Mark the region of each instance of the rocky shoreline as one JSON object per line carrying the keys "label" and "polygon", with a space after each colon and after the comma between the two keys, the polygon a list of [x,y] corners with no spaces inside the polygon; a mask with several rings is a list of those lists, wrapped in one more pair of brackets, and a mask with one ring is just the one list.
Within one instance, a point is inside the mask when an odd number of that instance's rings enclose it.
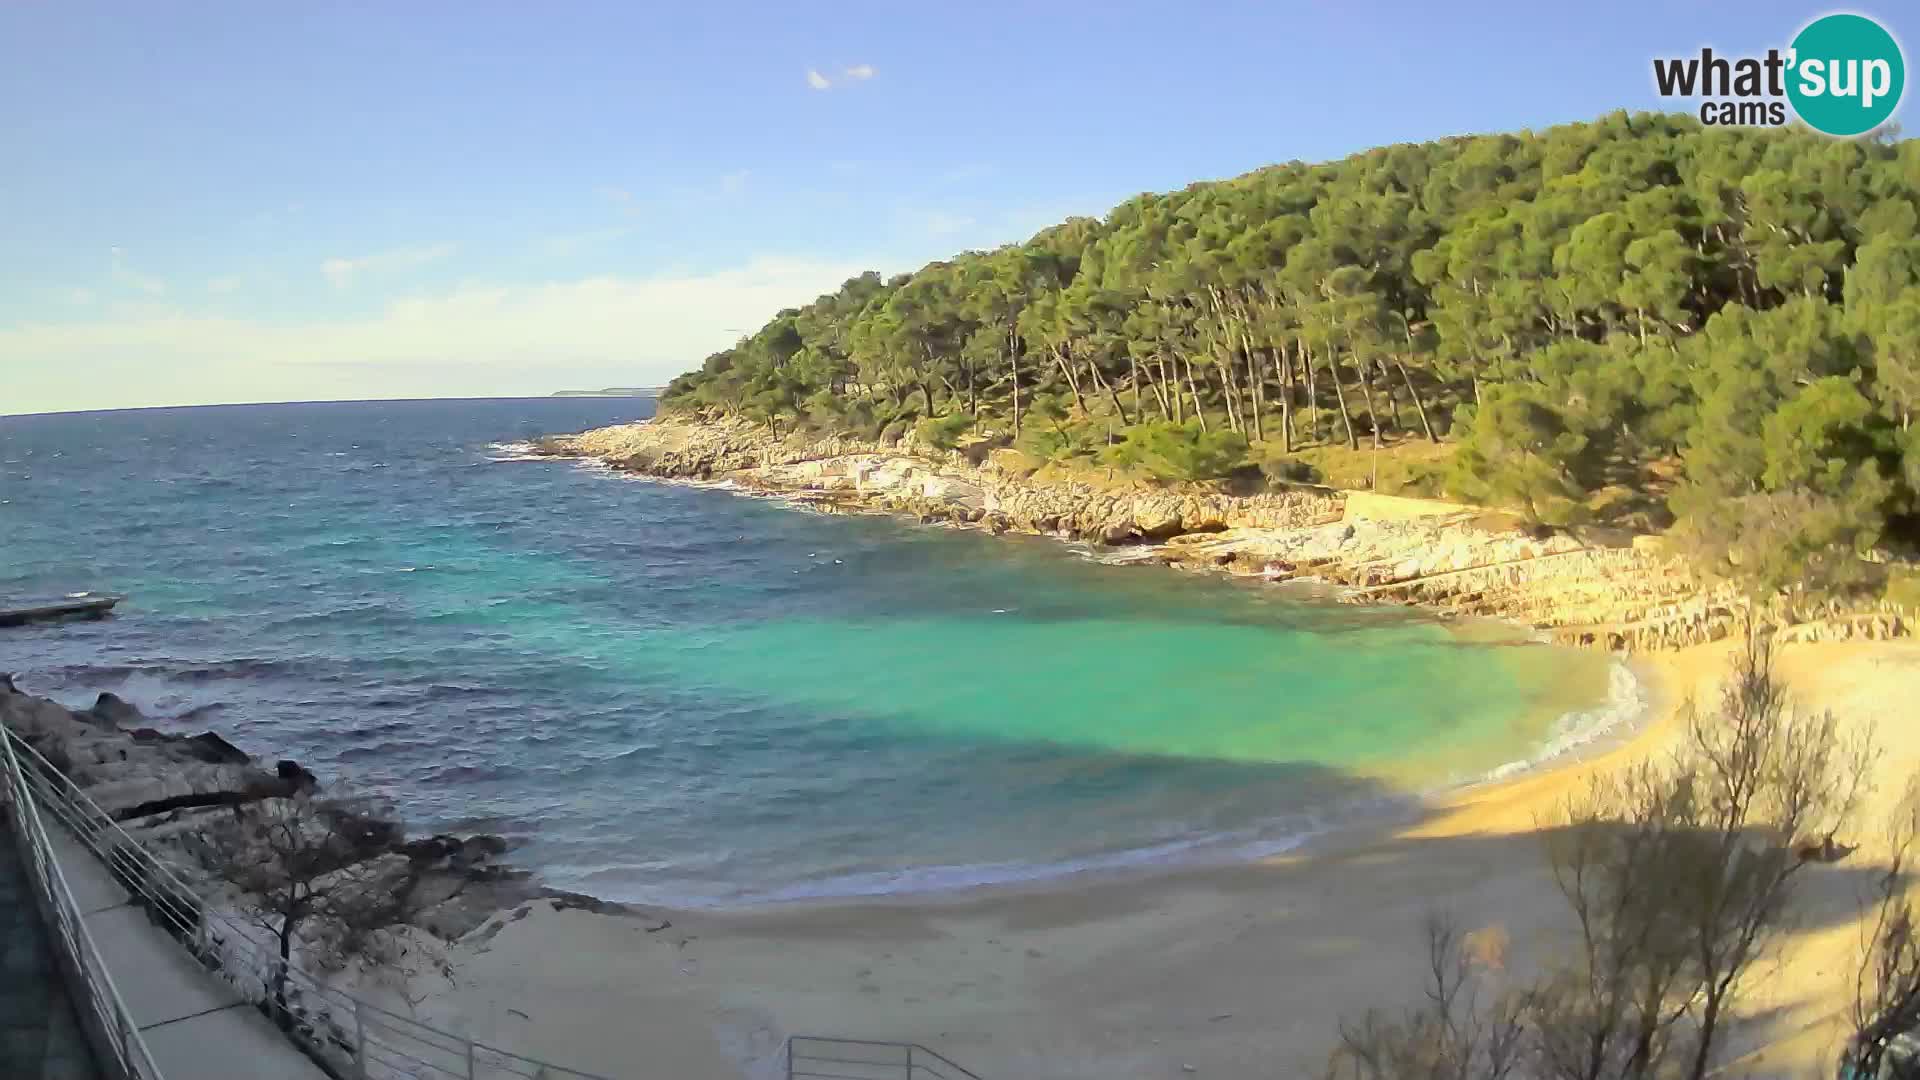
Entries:
{"label": "rocky shoreline", "polygon": [[[230,887],[208,863],[198,835],[237,809],[310,794],[331,795],[320,780],[296,761],[281,760],[268,767],[211,730],[190,735],[162,732],[133,706],[110,693],[100,693],[91,709],[77,711],[17,689],[11,677],[0,675],[0,723],[76,786],[143,848],[168,861],[205,900],[217,897]],[[374,838],[364,852],[367,862],[378,864],[382,887],[392,891],[403,923],[449,942],[461,938],[501,912],[543,899],[561,905],[612,911],[620,906],[539,885],[531,872],[500,861],[509,845],[493,835],[408,837],[396,816],[370,808],[361,810],[356,834]]]}
{"label": "rocky shoreline", "polygon": [[[1656,537],[1597,530],[1536,532],[1505,516],[1458,504],[1306,487],[1243,496],[1198,487],[1113,489],[1038,474],[1020,455],[987,442],[951,451],[910,444],[887,445],[841,436],[776,435],[742,420],[703,420],[673,415],[539,441],[535,454],[595,460],[612,469],[670,481],[721,483],[740,490],[785,497],[828,512],[878,512],[983,529],[1048,535],[1110,546],[1114,559],[1206,569],[1276,581],[1313,580],[1340,586],[1346,602],[1406,604],[1447,616],[1498,618],[1532,627],[1558,643],[1633,653],[1676,649],[1727,637],[1738,625],[1739,600],[1730,589],[1706,583]],[[1908,617],[1897,609],[1827,609],[1776,618],[1783,641],[1902,637],[1911,633]]]}
{"label": "rocky shoreline", "polygon": [[[1046,535],[1105,545],[1109,561],[1165,565],[1279,581],[1308,580],[1333,584],[1344,602],[1410,604],[1443,616],[1499,619],[1529,626],[1555,642],[1632,653],[1665,651],[1725,638],[1738,623],[1735,597],[1702,581],[1653,537],[1532,531],[1475,507],[1313,487],[1240,496],[1207,489],[1116,489],[1036,475],[1005,450],[889,446],[841,437],[776,436],[746,422],[666,418],[545,439],[533,449],[541,456],[590,459],[615,470],[667,481],[713,484],[789,499],[825,512],[886,513],[992,531]],[[107,692],[85,711],[24,693],[0,675],[0,722],[71,780],[142,844],[180,865],[211,893],[224,888],[196,851],[192,837],[210,821],[237,808],[315,791],[322,783],[296,761],[259,762],[215,732],[175,734],[184,718],[157,721]],[[621,906],[541,886],[532,873],[502,860],[507,845],[497,836],[407,838],[393,813],[381,811],[369,820],[384,840],[372,856],[390,862],[408,924],[449,942],[536,902],[613,911]],[[1782,641],[1908,637],[1911,621],[1899,610],[1832,611],[1777,627]]]}

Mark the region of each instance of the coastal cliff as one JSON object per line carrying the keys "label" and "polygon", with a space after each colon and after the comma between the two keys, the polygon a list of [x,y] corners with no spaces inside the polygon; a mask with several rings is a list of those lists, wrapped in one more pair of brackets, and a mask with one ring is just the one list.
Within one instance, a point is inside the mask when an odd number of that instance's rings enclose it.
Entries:
{"label": "coastal cliff", "polygon": [[[1497,618],[1530,625],[1560,643],[1631,652],[1668,650],[1725,638],[1737,626],[1741,601],[1730,588],[1704,580],[1654,536],[1578,531],[1537,532],[1501,514],[1455,504],[1307,487],[1242,495],[1201,488],[1102,487],[1082,480],[1037,474],[1014,453],[984,444],[952,451],[908,443],[891,446],[839,435],[775,434],[742,420],[703,420],[672,416],[545,439],[536,448],[545,455],[596,460],[613,469],[668,480],[723,483],[740,490],[784,496],[821,511],[890,513],[1001,532],[1022,532],[1109,545],[1115,561],[1161,563],[1278,580],[1305,579],[1340,585],[1345,602],[1411,604],[1446,615]],[[1785,641],[1905,637],[1910,623],[1899,610],[1876,607],[1773,614]]]}

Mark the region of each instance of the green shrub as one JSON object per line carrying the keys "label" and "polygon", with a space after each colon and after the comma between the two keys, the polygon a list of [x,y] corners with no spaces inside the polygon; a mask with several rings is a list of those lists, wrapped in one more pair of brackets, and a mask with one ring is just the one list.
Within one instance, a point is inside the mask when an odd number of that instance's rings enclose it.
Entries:
{"label": "green shrub", "polygon": [[[1802,488],[1716,499],[1697,498],[1671,534],[1686,555],[1713,576],[1736,583],[1754,597],[1769,597],[1787,588],[1815,596],[1848,594],[1862,584],[1870,569],[1859,557],[1878,538],[1878,524],[1857,504]],[[1870,502],[1878,494],[1862,483],[1863,500]]]}
{"label": "green shrub", "polygon": [[1262,475],[1269,484],[1279,485],[1320,483],[1323,478],[1321,472],[1311,463],[1281,454],[1274,454],[1266,457],[1258,463]]}
{"label": "green shrub", "polygon": [[1391,485],[1384,476],[1382,487],[1396,494],[1429,498],[1440,498],[1445,494],[1447,474],[1445,467],[1426,462],[1409,462],[1402,465]]}
{"label": "green shrub", "polygon": [[1056,426],[1025,426],[1015,446],[1030,456],[1046,461],[1066,462],[1072,459],[1090,457],[1099,453],[1103,443],[1100,434],[1088,425],[1077,423],[1069,423]]}
{"label": "green shrub", "polygon": [[1117,466],[1142,469],[1162,480],[1197,481],[1225,478],[1247,463],[1248,441],[1238,433],[1217,429],[1203,432],[1197,423],[1147,422],[1124,429],[1122,441],[1105,450],[1106,461]]}
{"label": "green shrub", "polygon": [[943,449],[952,449],[956,446],[957,440],[973,426],[974,417],[964,412],[956,411],[941,417],[930,417],[922,420],[914,426],[914,433],[919,441]]}
{"label": "green shrub", "polygon": [[1484,402],[1463,425],[1456,423],[1455,432],[1464,436],[1447,480],[1450,491],[1482,503],[1518,508],[1530,521],[1561,525],[1570,505],[1580,502],[1586,493],[1576,481],[1574,465],[1587,447],[1587,437],[1569,426],[1567,415],[1538,388],[1507,386],[1490,389]]}
{"label": "green shrub", "polygon": [[886,422],[881,428],[878,435],[878,441],[884,445],[891,446],[898,444],[908,431],[913,429],[913,421],[911,417],[900,417]]}
{"label": "green shrub", "polygon": [[1106,441],[1105,432],[1084,421],[1073,419],[1071,412],[1057,394],[1037,394],[1029,405],[1024,426],[1014,445],[1030,456],[1046,461],[1065,461],[1099,454]]}

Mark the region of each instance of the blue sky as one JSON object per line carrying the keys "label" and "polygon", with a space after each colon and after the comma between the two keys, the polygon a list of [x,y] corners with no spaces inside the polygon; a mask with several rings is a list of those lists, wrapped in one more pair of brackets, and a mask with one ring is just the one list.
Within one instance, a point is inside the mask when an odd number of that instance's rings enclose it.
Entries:
{"label": "blue sky", "polygon": [[[0,9],[0,412],[304,398],[538,394],[565,387],[659,383],[784,306],[803,302],[860,269],[902,270],[955,250],[1016,240],[1069,213],[1100,213],[1125,197],[1296,158],[1319,161],[1384,143],[1592,118],[1614,108],[1659,108],[1649,75],[1652,56],[1782,47],[1824,4],[1484,4],[800,4],[796,5],[498,4],[159,5],[17,4]],[[1860,6],[1908,43],[1920,38],[1911,6]]]}

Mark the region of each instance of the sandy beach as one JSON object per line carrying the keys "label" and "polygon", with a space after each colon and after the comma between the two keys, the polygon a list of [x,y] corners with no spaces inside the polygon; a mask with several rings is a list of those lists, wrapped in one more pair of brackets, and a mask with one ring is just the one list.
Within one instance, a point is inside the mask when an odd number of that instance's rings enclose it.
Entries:
{"label": "sandy beach", "polygon": [[[1663,750],[1682,728],[1675,720],[1685,698],[1710,699],[1732,646],[1723,642],[1645,659],[1640,667],[1652,690],[1649,718],[1629,741],[1589,757],[1438,799],[1411,825],[1345,831],[1292,855],[1246,865],[943,896],[728,912],[644,911],[612,916],[538,902],[499,917],[456,948],[456,983],[436,986],[420,1013],[486,1032],[491,1040],[583,1068],[693,1078],[778,1075],[781,1042],[792,1033],[921,1041],[985,1077],[1260,1076],[1316,1074],[1342,1017],[1374,1005],[1396,1007],[1418,992],[1424,915],[1450,911],[1464,927],[1505,935],[1516,976],[1551,960],[1566,916],[1546,870],[1539,831],[1589,775]],[[1751,1019],[1738,1024],[1730,1044],[1754,1075],[1809,1076],[1830,1068],[1859,943],[1853,920],[1885,815],[1920,762],[1920,735],[1903,724],[1902,705],[1920,695],[1920,644],[1872,643],[1793,644],[1777,660],[1798,709],[1830,709],[1848,725],[1874,724],[1882,751],[1877,787],[1851,840],[1864,849],[1808,879],[1803,928],[1756,981]]]}

